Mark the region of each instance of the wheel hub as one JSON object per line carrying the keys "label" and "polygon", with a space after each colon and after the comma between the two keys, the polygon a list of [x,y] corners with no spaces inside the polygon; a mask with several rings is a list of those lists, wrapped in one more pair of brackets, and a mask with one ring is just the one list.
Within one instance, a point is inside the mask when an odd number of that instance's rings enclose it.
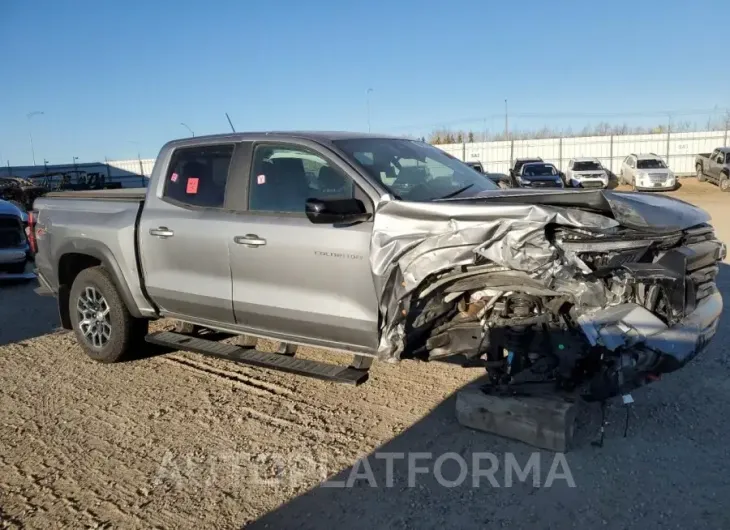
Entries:
{"label": "wheel hub", "polygon": [[110,341],[112,330],[109,305],[103,295],[94,286],[88,286],[79,296],[77,302],[77,312],[79,319],[78,327],[87,343],[91,346],[98,349],[102,348]]}

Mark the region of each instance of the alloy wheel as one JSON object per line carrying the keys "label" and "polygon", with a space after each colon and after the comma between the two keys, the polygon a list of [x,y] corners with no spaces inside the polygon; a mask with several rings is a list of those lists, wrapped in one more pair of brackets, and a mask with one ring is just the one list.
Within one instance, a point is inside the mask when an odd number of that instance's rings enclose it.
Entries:
{"label": "alloy wheel", "polygon": [[93,347],[99,349],[104,347],[110,340],[112,331],[110,309],[106,300],[100,291],[92,286],[87,286],[80,295],[77,302],[77,312],[79,316],[79,329],[87,342]]}

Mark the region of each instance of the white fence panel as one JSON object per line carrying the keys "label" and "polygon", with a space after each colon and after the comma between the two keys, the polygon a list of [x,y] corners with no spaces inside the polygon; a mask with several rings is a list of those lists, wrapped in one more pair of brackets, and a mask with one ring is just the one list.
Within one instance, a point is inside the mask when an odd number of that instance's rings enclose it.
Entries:
{"label": "white fence panel", "polygon": [[570,159],[578,157],[597,157],[605,167],[616,174],[620,170],[623,159],[631,153],[653,153],[663,158],[675,173],[689,174],[694,172],[694,161],[696,154],[710,152],[715,148],[728,145],[730,131],[702,131],[687,133],[661,133],[647,134],[537,139],[440,145],[438,147],[465,161],[481,161],[486,171],[506,173],[514,159],[525,157],[540,157],[565,171]]}

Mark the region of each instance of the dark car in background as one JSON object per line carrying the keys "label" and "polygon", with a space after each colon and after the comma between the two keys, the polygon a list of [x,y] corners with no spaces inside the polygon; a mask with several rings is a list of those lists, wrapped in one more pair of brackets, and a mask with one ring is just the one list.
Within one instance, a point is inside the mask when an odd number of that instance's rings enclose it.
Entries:
{"label": "dark car in background", "polygon": [[520,174],[521,169],[524,164],[530,163],[534,163],[543,162],[543,159],[540,157],[528,157],[526,158],[517,158],[513,161],[511,166],[509,170],[509,176],[513,179]]}
{"label": "dark car in background", "polygon": [[481,162],[473,161],[466,161],[465,164],[490,179],[493,183],[498,185],[501,188],[510,188],[509,176],[505,174],[501,173],[497,173],[485,172],[483,166]]}
{"label": "dark car in background", "polygon": [[512,187],[529,188],[564,188],[563,174],[552,164],[543,162],[534,162],[532,163],[524,163],[520,168],[519,172],[511,178]]}
{"label": "dark car in background", "polygon": [[34,273],[25,271],[27,263],[32,260],[34,250],[28,240],[26,231],[29,224],[29,214],[17,205],[8,201],[0,200],[0,281],[7,280],[27,280],[36,278]]}

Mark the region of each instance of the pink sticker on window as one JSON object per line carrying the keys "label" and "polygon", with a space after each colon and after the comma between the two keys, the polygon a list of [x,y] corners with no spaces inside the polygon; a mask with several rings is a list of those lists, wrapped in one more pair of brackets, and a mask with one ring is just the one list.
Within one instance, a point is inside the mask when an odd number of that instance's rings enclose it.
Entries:
{"label": "pink sticker on window", "polygon": [[265,184],[266,180],[265,174],[261,174],[257,176],[257,184],[262,185],[260,184]]}
{"label": "pink sticker on window", "polygon": [[186,193],[189,194],[196,194],[198,190],[198,183],[199,179],[197,178],[188,178],[187,180],[186,189]]}
{"label": "pink sticker on window", "polygon": [[177,173],[173,173],[170,178],[171,181],[173,182],[177,182],[178,178],[178,174]]}

